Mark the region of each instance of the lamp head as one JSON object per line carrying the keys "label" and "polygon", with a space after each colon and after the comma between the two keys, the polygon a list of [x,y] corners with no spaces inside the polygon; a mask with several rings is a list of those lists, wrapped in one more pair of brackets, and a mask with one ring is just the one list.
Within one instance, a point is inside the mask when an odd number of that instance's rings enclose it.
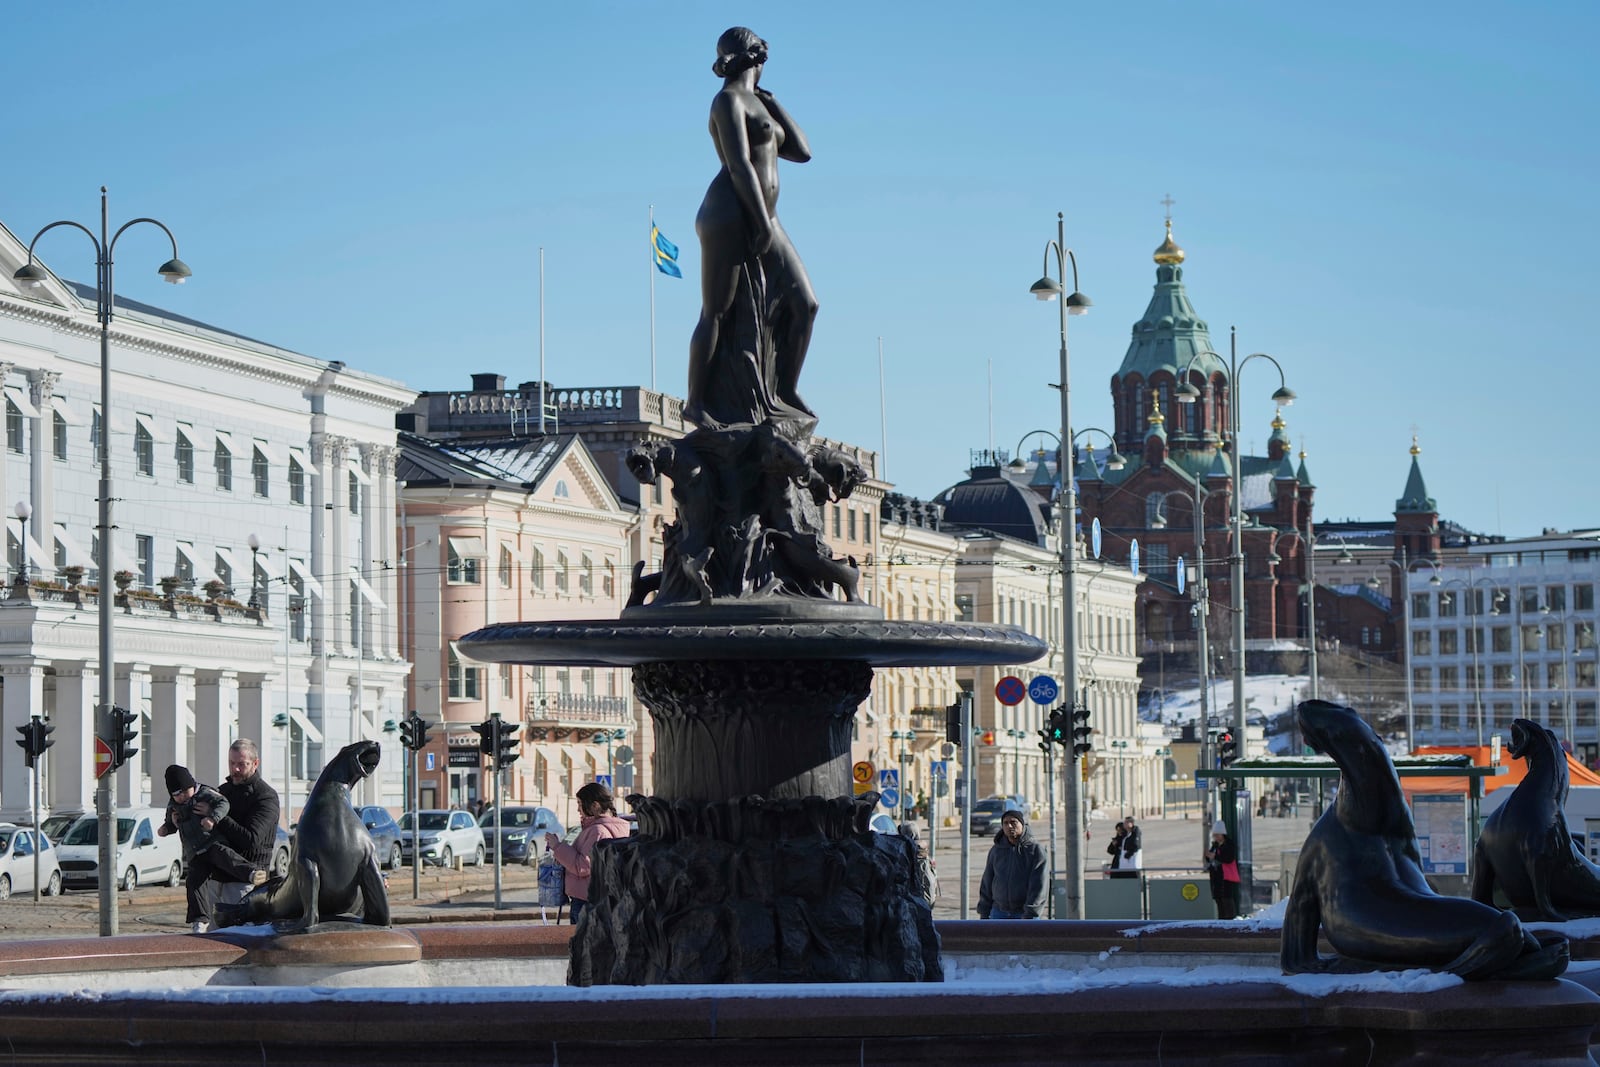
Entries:
{"label": "lamp head", "polygon": [[1113,441],[1106,463],[1107,468],[1113,471],[1119,471],[1125,468],[1126,464],[1126,459],[1121,453],[1117,451]]}
{"label": "lamp head", "polygon": [[15,506],[14,512],[19,519],[25,522],[30,518],[32,511],[31,505],[26,501],[18,501]]}
{"label": "lamp head", "polygon": [[12,278],[25,289],[33,289],[42,287],[47,279],[47,273],[31,261],[15,271]]}
{"label": "lamp head", "polygon": [[180,259],[175,257],[158,268],[158,273],[164,281],[175,285],[184,283],[192,274],[191,269]]}
{"label": "lamp head", "polygon": [[1080,292],[1075,291],[1064,301],[1068,315],[1086,315],[1093,302]]}
{"label": "lamp head", "polygon": [[1062,293],[1062,286],[1046,274],[1037,281],[1030,287],[1030,291],[1038,300],[1045,301],[1053,300]]}
{"label": "lamp head", "polygon": [[251,551],[255,552],[259,550],[261,543],[258,534],[252,533],[247,536],[247,544]]}
{"label": "lamp head", "polygon": [[1290,406],[1296,398],[1296,394],[1286,386],[1282,386],[1272,395],[1272,399],[1279,404],[1283,406]]}
{"label": "lamp head", "polygon": [[1176,388],[1175,394],[1179,403],[1188,404],[1194,404],[1200,397],[1200,390],[1194,386],[1191,382],[1185,381]]}

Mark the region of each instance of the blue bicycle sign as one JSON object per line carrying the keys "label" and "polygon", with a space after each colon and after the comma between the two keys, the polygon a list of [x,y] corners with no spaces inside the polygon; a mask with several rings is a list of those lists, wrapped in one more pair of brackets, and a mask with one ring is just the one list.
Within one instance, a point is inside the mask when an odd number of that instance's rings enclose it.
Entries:
{"label": "blue bicycle sign", "polygon": [[1040,675],[1034,678],[1030,683],[1028,689],[1028,696],[1035,703],[1039,705],[1049,705],[1054,703],[1058,698],[1060,691],[1058,684],[1052,677]]}

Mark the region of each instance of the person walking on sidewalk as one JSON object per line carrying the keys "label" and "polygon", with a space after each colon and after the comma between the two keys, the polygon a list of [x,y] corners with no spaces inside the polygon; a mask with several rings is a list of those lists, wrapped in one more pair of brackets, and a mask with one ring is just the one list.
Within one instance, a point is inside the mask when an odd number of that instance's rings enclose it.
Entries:
{"label": "person walking on sidewalk", "polygon": [[1028,832],[1023,813],[1015,809],[1006,811],[987,858],[980,885],[978,909],[979,918],[1010,919],[1039,918],[1045,902],[1047,861],[1043,850]]}
{"label": "person walking on sidewalk", "polygon": [[1111,877],[1126,878],[1138,878],[1142,867],[1142,836],[1133,816],[1129,815],[1122,821],[1119,839],[1119,855],[1114,856],[1114,868],[1111,872]]}
{"label": "person walking on sidewalk", "polygon": [[1215,902],[1218,919],[1230,920],[1238,917],[1240,879],[1236,847],[1228,837],[1225,824],[1219,820],[1213,825],[1210,848],[1205,854],[1205,862],[1209,876],[1211,893]]}

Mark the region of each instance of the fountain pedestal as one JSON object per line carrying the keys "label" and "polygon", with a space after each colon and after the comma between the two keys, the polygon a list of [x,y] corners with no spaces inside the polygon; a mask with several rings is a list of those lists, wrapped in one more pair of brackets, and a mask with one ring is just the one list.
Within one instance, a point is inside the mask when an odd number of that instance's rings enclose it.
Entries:
{"label": "fountain pedestal", "polygon": [[640,820],[634,837],[597,843],[589,901],[573,937],[569,982],[574,985],[769,982],[940,981],[943,975],[931,912],[916,893],[913,850],[907,839],[868,830],[878,794],[851,795],[851,718],[870,690],[874,667],[1029,662],[1044,650],[1037,638],[1008,628],[949,623],[905,623],[865,617],[858,612],[833,617],[725,620],[689,610],[615,621],[503,624],[470,634],[461,644],[470,657],[493,662],[633,666],[635,690],[653,719],[657,743],[655,795],[628,797]]}

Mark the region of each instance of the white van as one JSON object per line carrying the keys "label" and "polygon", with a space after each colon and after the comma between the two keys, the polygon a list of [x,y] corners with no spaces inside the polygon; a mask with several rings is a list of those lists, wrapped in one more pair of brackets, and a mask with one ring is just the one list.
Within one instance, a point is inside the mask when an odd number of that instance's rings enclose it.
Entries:
{"label": "white van", "polygon": [[[123,890],[130,890],[141,884],[181,885],[184,870],[180,835],[159,836],[156,831],[166,819],[163,808],[141,807],[117,811],[117,886]],[[59,860],[64,884],[70,888],[93,888],[99,884],[98,816],[91,813],[80,818],[66,830],[59,843]]]}

